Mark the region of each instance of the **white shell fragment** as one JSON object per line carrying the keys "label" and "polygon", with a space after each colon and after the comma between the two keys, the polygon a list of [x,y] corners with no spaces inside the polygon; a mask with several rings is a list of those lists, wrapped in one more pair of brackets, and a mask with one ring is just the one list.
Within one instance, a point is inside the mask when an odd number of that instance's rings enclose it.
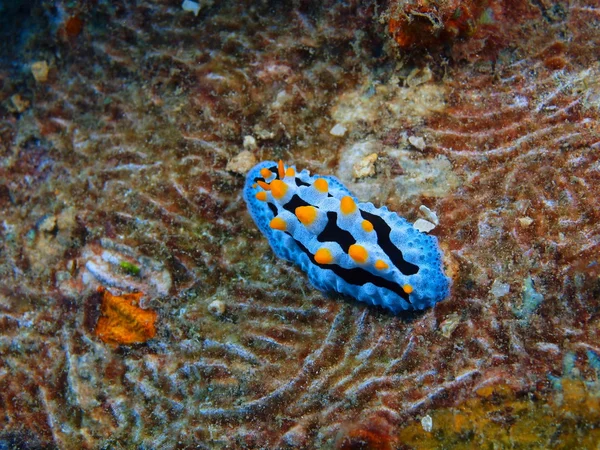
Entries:
{"label": "white shell fragment", "polygon": [[254,150],[258,148],[258,146],[256,140],[253,136],[249,135],[245,135],[243,139],[243,148],[246,150]]}
{"label": "white shell fragment", "polygon": [[432,419],[428,414],[421,419],[421,424],[425,432],[430,432],[432,431],[433,423]]}
{"label": "white shell fragment", "polygon": [[521,226],[521,227],[526,228],[530,226],[533,222],[533,219],[527,216],[526,217],[522,217],[518,219]]}
{"label": "white shell fragment", "polygon": [[348,129],[346,127],[338,123],[330,130],[330,134],[337,137],[343,137]]}
{"label": "white shell fragment", "polygon": [[419,208],[419,211],[424,215],[426,219],[436,225],[436,226],[439,225],[439,220],[437,214],[426,206],[422,204]]}
{"label": "white shell fragment", "polygon": [[427,233],[432,230],[436,227],[436,225],[426,220],[422,219],[418,218],[413,225],[416,229],[424,233]]}
{"label": "white shell fragment", "polygon": [[426,146],[425,140],[421,137],[411,136],[408,139],[409,143],[416,148],[420,150],[424,150]]}
{"label": "white shell fragment", "polygon": [[424,205],[421,205],[419,208],[420,212],[424,215],[426,219],[422,219],[420,218],[415,221],[414,226],[416,229],[424,233],[427,233],[435,228],[439,224],[439,220],[437,214]]}

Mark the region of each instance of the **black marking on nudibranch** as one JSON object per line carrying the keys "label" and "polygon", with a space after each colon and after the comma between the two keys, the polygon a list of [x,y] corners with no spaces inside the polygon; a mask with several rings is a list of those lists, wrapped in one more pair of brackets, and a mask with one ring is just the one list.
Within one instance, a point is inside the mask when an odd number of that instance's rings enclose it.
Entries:
{"label": "black marking on nudibranch", "polygon": [[294,194],[290,200],[285,204],[284,203],[283,208],[289,211],[293,214],[295,214],[296,207],[297,208],[303,206],[312,206],[312,205],[301,198],[296,194]]}
{"label": "black marking on nudibranch", "polygon": [[[367,283],[371,283],[376,286],[387,289],[395,293],[409,303],[411,303],[409,296],[403,289],[403,288],[396,283],[377,276],[361,268],[344,268],[336,264],[320,264],[315,261],[314,256],[302,243],[294,239],[300,249],[308,256],[312,263],[325,270],[330,270],[348,283],[353,285],[362,286]],[[287,235],[292,235],[286,232]]]}
{"label": "black marking on nudibranch", "polygon": [[267,202],[268,206],[273,215],[273,217],[277,216],[278,212],[277,208],[273,203]]}
{"label": "black marking on nudibranch", "polygon": [[296,177],[295,179],[295,183],[298,187],[305,186],[311,186],[310,184],[303,181]]}
{"label": "black marking on nudibranch", "polygon": [[357,242],[351,233],[341,228],[337,224],[337,213],[332,211],[327,213],[327,224],[321,233],[317,237],[318,242],[334,242],[338,243],[345,253],[348,253],[349,247]]}
{"label": "black marking on nudibranch", "polygon": [[406,261],[402,253],[391,241],[390,237],[391,229],[389,225],[380,217],[362,210],[360,210],[361,216],[373,224],[374,230],[377,234],[377,243],[388,256],[394,265],[405,275],[414,275],[419,271],[419,267]]}

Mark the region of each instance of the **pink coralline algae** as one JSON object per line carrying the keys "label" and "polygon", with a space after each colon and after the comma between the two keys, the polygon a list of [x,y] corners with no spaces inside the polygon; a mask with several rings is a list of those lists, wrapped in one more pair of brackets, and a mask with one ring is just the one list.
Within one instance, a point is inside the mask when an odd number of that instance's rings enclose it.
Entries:
{"label": "pink coralline algae", "polygon": [[[243,1],[202,2],[197,16],[181,8],[181,2],[68,2],[60,0],[14,7],[5,1],[0,32],[6,44],[0,47],[0,401],[0,447],[35,448],[466,448],[496,442],[530,448],[587,448],[597,441],[599,360],[600,136],[600,10],[593,0],[524,2],[527,12],[506,26],[442,36],[443,41],[401,47],[389,33],[390,13],[398,2],[350,1],[257,2]],[[385,205],[414,224],[418,218],[440,223],[432,230],[445,254],[444,268],[453,282],[450,297],[424,312],[395,316],[379,308],[315,291],[301,271],[274,256],[247,212],[241,193],[250,161],[281,160],[341,179],[362,201]],[[94,336],[101,309],[98,284],[120,293],[144,292],[141,308],[154,311],[160,319],[151,340],[113,348]],[[43,60],[49,68],[43,83],[31,74],[32,64]],[[15,94],[27,107],[15,108]]]}

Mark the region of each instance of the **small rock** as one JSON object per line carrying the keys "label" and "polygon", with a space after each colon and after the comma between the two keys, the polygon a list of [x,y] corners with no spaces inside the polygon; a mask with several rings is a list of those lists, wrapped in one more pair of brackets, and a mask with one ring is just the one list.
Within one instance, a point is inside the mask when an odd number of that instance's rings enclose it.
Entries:
{"label": "small rock", "polygon": [[293,96],[288,93],[284,90],[281,90],[277,95],[275,100],[272,104],[272,107],[276,109],[282,108],[288,102],[293,99]]}
{"label": "small rock", "polygon": [[245,150],[254,150],[258,148],[256,140],[253,136],[249,135],[245,135],[243,139],[243,146]]}
{"label": "small rock", "polygon": [[378,153],[371,153],[353,165],[353,176],[355,179],[359,179],[375,175],[375,163],[378,158]]}
{"label": "small rock", "polygon": [[432,431],[433,423],[432,419],[428,414],[421,419],[421,424],[425,432],[430,432]]}
{"label": "small rock", "polygon": [[493,296],[497,298],[503,297],[503,296],[508,294],[510,291],[510,285],[506,283],[502,283],[499,279],[495,279],[491,287],[490,291]]}
{"label": "small rock", "polygon": [[440,325],[440,332],[445,338],[449,338],[460,323],[460,316],[456,313],[452,313],[446,317],[444,321]]}
{"label": "small rock", "polygon": [[16,94],[11,97],[11,99],[12,103],[17,112],[21,113],[25,111],[30,105],[30,101],[26,99],[24,99],[20,94]]}
{"label": "small rock", "polygon": [[256,163],[256,157],[249,150],[244,150],[229,161],[226,167],[226,170],[237,173],[242,174],[246,174]]}
{"label": "small rock", "polygon": [[269,140],[274,138],[276,134],[272,131],[265,130],[258,126],[255,126],[254,129],[255,134],[258,140]]}
{"label": "small rock", "polygon": [[520,224],[523,228],[527,228],[528,227],[533,223],[533,219],[529,217],[526,216],[518,219]]}
{"label": "small rock", "polygon": [[[160,261],[151,259],[140,253],[137,249],[103,237],[99,242],[91,242],[81,249],[81,253],[76,260],[67,264],[72,270],[72,278],[56,284],[63,295],[71,296],[83,295],[82,292],[88,293],[94,290],[99,286],[109,287],[124,292],[142,292],[146,294],[141,300],[140,306],[145,307],[144,303],[149,299],[168,295],[172,284],[171,274]],[[60,224],[64,223],[58,216],[57,221],[60,236]]]}
{"label": "small rock", "polygon": [[224,302],[220,300],[213,300],[208,306],[208,311],[212,314],[218,317],[222,316],[225,312],[226,310],[226,306]]}
{"label": "small rock", "polygon": [[426,146],[426,144],[423,138],[422,137],[410,136],[408,139],[409,143],[419,150],[424,150]]}
{"label": "small rock", "polygon": [[348,129],[346,127],[338,123],[330,130],[330,134],[337,137],[343,137]]}
{"label": "small rock", "polygon": [[44,232],[49,233],[55,230],[57,225],[57,220],[56,216],[52,215],[49,215],[45,217],[37,224],[37,228],[40,232]]}
{"label": "small rock", "polygon": [[30,68],[33,76],[37,82],[43,83],[47,81],[48,77],[49,67],[46,61],[39,61],[32,63]]}
{"label": "small rock", "polygon": [[189,0],[185,0],[182,4],[182,9],[187,12],[192,12],[196,16],[198,15],[201,8],[200,4],[196,2]]}

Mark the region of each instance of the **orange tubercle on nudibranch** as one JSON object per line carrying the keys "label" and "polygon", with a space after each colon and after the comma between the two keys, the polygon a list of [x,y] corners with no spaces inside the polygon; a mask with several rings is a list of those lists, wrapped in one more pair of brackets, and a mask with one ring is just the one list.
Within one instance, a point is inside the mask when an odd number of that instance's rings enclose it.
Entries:
{"label": "orange tubercle on nudibranch", "polygon": [[263,168],[262,170],[261,168],[260,174],[263,178],[267,179],[271,177],[273,174],[269,169],[265,168]]}
{"label": "orange tubercle on nudibranch", "polygon": [[313,183],[313,187],[318,191],[324,193],[328,192],[328,183],[325,179],[321,178],[319,178]]}
{"label": "orange tubercle on nudibranch", "polygon": [[258,180],[257,183],[262,189],[267,190],[271,190],[271,185],[261,180]]}
{"label": "orange tubercle on nudibranch", "polygon": [[283,179],[285,176],[285,168],[284,164],[282,160],[279,160],[278,165],[278,174],[279,178]]}
{"label": "orange tubercle on nudibranch", "polygon": [[267,195],[265,191],[260,191],[255,195],[256,199],[260,200],[261,201],[266,201],[267,199]]}
{"label": "orange tubercle on nudibranch", "polygon": [[295,214],[301,223],[305,225],[310,225],[316,220],[317,216],[317,209],[312,206],[300,206],[295,209]]}
{"label": "orange tubercle on nudibranch", "polygon": [[407,294],[411,294],[413,291],[414,290],[412,286],[408,284],[405,284],[403,287],[404,292]]}
{"label": "orange tubercle on nudibranch", "polygon": [[315,253],[314,260],[319,264],[331,264],[333,261],[333,257],[329,249],[325,248],[319,248]]}
{"label": "orange tubercle on nudibranch", "polygon": [[271,220],[270,224],[269,224],[272,229],[280,230],[281,231],[286,231],[287,227],[287,223],[282,218],[276,217]]}
{"label": "orange tubercle on nudibranch", "polygon": [[378,270],[384,270],[388,268],[389,268],[388,264],[386,263],[382,260],[377,260],[374,265],[374,267]]}
{"label": "orange tubercle on nudibranch", "polygon": [[155,336],[156,332],[155,323],[157,319],[157,313],[151,310],[142,309],[138,306],[140,299],[143,295],[141,292],[119,295],[114,295],[104,288],[100,287],[97,291],[102,295],[101,310],[101,314],[96,326],[95,333],[103,342],[115,346],[122,344],[129,345],[127,344],[143,343]]}
{"label": "orange tubercle on nudibranch", "polygon": [[270,185],[271,191],[272,194],[275,199],[282,199],[285,195],[288,189],[288,187],[286,183],[278,179],[272,181]]}
{"label": "orange tubercle on nudibranch", "polygon": [[348,253],[351,258],[357,263],[362,264],[366,262],[368,258],[368,251],[362,246],[358,244],[354,244],[349,247]]}
{"label": "orange tubercle on nudibranch", "polygon": [[341,199],[340,204],[340,209],[342,213],[346,215],[351,214],[356,211],[356,204],[352,197],[348,196],[345,196]]}
{"label": "orange tubercle on nudibranch", "polygon": [[364,231],[368,232],[372,232],[374,228],[372,223],[371,222],[367,220],[363,220],[361,224],[362,227]]}

